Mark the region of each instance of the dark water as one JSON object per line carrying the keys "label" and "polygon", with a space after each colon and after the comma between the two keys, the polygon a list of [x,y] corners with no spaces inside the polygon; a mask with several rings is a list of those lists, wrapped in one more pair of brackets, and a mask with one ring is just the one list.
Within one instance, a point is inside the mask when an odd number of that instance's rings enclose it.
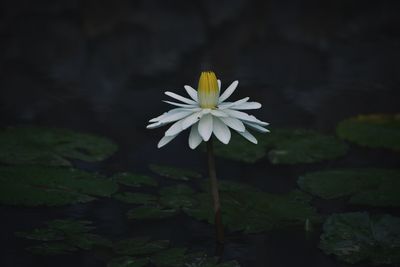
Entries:
{"label": "dark water", "polygon": [[[235,98],[248,96],[264,105],[252,114],[271,123],[271,129],[282,127],[298,127],[315,129],[327,133],[333,133],[337,121],[360,113],[399,112],[399,97],[400,28],[399,3],[394,1],[255,1],[236,0],[217,2],[205,0],[192,3],[188,1],[77,1],[2,1],[0,22],[0,127],[24,124],[69,128],[104,135],[116,141],[121,149],[105,162],[94,164],[76,162],[76,167],[108,174],[123,170],[148,173],[148,163],[171,164],[205,172],[204,154],[188,149],[186,132],[161,150],[156,145],[164,130],[145,130],[146,121],[170,108],[161,102],[167,90],[183,94],[183,84],[196,85],[199,72],[205,68],[214,70],[225,86],[237,78],[240,82]],[[92,203],[58,208],[21,208],[1,206],[1,243],[0,266],[105,266],[106,254],[91,252],[79,252],[71,256],[43,257],[32,256],[23,249],[31,243],[15,238],[13,232],[41,226],[45,220],[69,217],[93,220],[98,228],[97,232],[113,239],[146,234],[159,238],[171,239],[173,243],[213,253],[213,232],[209,225],[192,220],[183,215],[160,222],[146,223],[128,221],[125,216],[128,206],[112,200],[101,200]],[[345,266],[318,250],[319,229],[308,235],[301,226],[255,235],[228,233],[224,259],[236,259],[244,266]],[[218,159],[218,178],[238,181],[256,186],[267,192],[286,192],[295,188],[298,176],[308,171],[344,167],[396,167],[400,164],[398,155],[385,151],[354,148],[343,158],[310,165],[275,166],[263,161],[250,165]],[[327,203],[316,201],[317,209],[324,214],[355,209],[340,203]]]}

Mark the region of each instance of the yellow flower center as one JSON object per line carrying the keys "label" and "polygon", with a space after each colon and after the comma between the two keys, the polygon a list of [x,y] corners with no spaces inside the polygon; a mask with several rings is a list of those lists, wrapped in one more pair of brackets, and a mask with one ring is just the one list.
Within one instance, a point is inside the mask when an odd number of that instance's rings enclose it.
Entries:
{"label": "yellow flower center", "polygon": [[198,90],[198,97],[199,103],[202,108],[211,108],[211,109],[216,107],[218,103],[219,93],[219,91],[217,79],[215,73],[211,71],[205,71],[207,72],[202,72],[199,79]]}

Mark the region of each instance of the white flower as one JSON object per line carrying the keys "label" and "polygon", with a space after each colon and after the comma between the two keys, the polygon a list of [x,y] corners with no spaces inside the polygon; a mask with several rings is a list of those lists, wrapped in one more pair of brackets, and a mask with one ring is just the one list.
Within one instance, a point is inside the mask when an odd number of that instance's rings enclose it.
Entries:
{"label": "white flower", "polygon": [[202,141],[208,141],[213,133],[222,143],[227,144],[229,143],[231,136],[230,128],[236,131],[241,135],[252,143],[257,144],[257,140],[251,133],[247,131],[246,126],[263,133],[270,132],[264,128],[268,123],[259,120],[255,117],[239,110],[244,110],[259,109],[262,105],[257,102],[248,102],[249,97],[244,98],[233,102],[225,102],[232,94],[238,86],[238,81],[235,81],[220,95],[221,82],[216,77],[215,73],[210,72],[202,72],[199,80],[198,91],[187,85],[183,86],[191,99],[176,94],[172,92],[165,92],[166,95],[181,102],[163,101],[167,103],[178,107],[171,110],[149,121],[148,129],[154,129],[170,123],[173,123],[158,144],[158,148],[160,148],[168,143],[172,140],[181,132],[186,129],[191,128],[189,138],[189,145],[191,149],[195,149]]}

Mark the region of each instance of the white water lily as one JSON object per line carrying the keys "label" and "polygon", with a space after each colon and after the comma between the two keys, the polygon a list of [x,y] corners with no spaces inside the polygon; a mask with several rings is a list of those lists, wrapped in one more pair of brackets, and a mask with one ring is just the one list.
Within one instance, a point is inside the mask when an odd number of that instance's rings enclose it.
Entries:
{"label": "white water lily", "polygon": [[261,108],[261,104],[257,102],[248,102],[249,97],[244,98],[233,102],[225,102],[232,94],[238,86],[238,81],[235,81],[220,95],[221,85],[221,81],[216,79],[216,75],[211,71],[201,73],[197,91],[190,86],[186,85],[184,87],[191,99],[179,95],[169,91],[165,92],[166,95],[181,102],[163,101],[177,107],[149,121],[148,129],[152,129],[160,127],[170,123],[173,123],[158,144],[159,149],[174,139],[178,134],[191,127],[189,138],[189,145],[191,149],[195,149],[202,141],[208,142],[212,134],[220,141],[225,144],[228,144],[231,138],[230,127],[252,143],[257,144],[257,140],[246,128],[246,126],[260,132],[265,133],[270,131],[263,127],[269,124],[260,120],[253,116],[241,111]]}

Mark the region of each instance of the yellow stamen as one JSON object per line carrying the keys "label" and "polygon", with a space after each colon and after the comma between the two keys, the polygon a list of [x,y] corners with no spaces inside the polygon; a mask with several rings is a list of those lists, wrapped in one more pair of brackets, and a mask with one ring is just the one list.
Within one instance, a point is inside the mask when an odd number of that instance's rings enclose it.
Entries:
{"label": "yellow stamen", "polygon": [[217,80],[215,73],[211,71],[205,71],[207,72],[202,72],[199,79],[198,90],[198,95],[199,103],[202,108],[214,108],[216,107],[218,103],[219,91]]}

